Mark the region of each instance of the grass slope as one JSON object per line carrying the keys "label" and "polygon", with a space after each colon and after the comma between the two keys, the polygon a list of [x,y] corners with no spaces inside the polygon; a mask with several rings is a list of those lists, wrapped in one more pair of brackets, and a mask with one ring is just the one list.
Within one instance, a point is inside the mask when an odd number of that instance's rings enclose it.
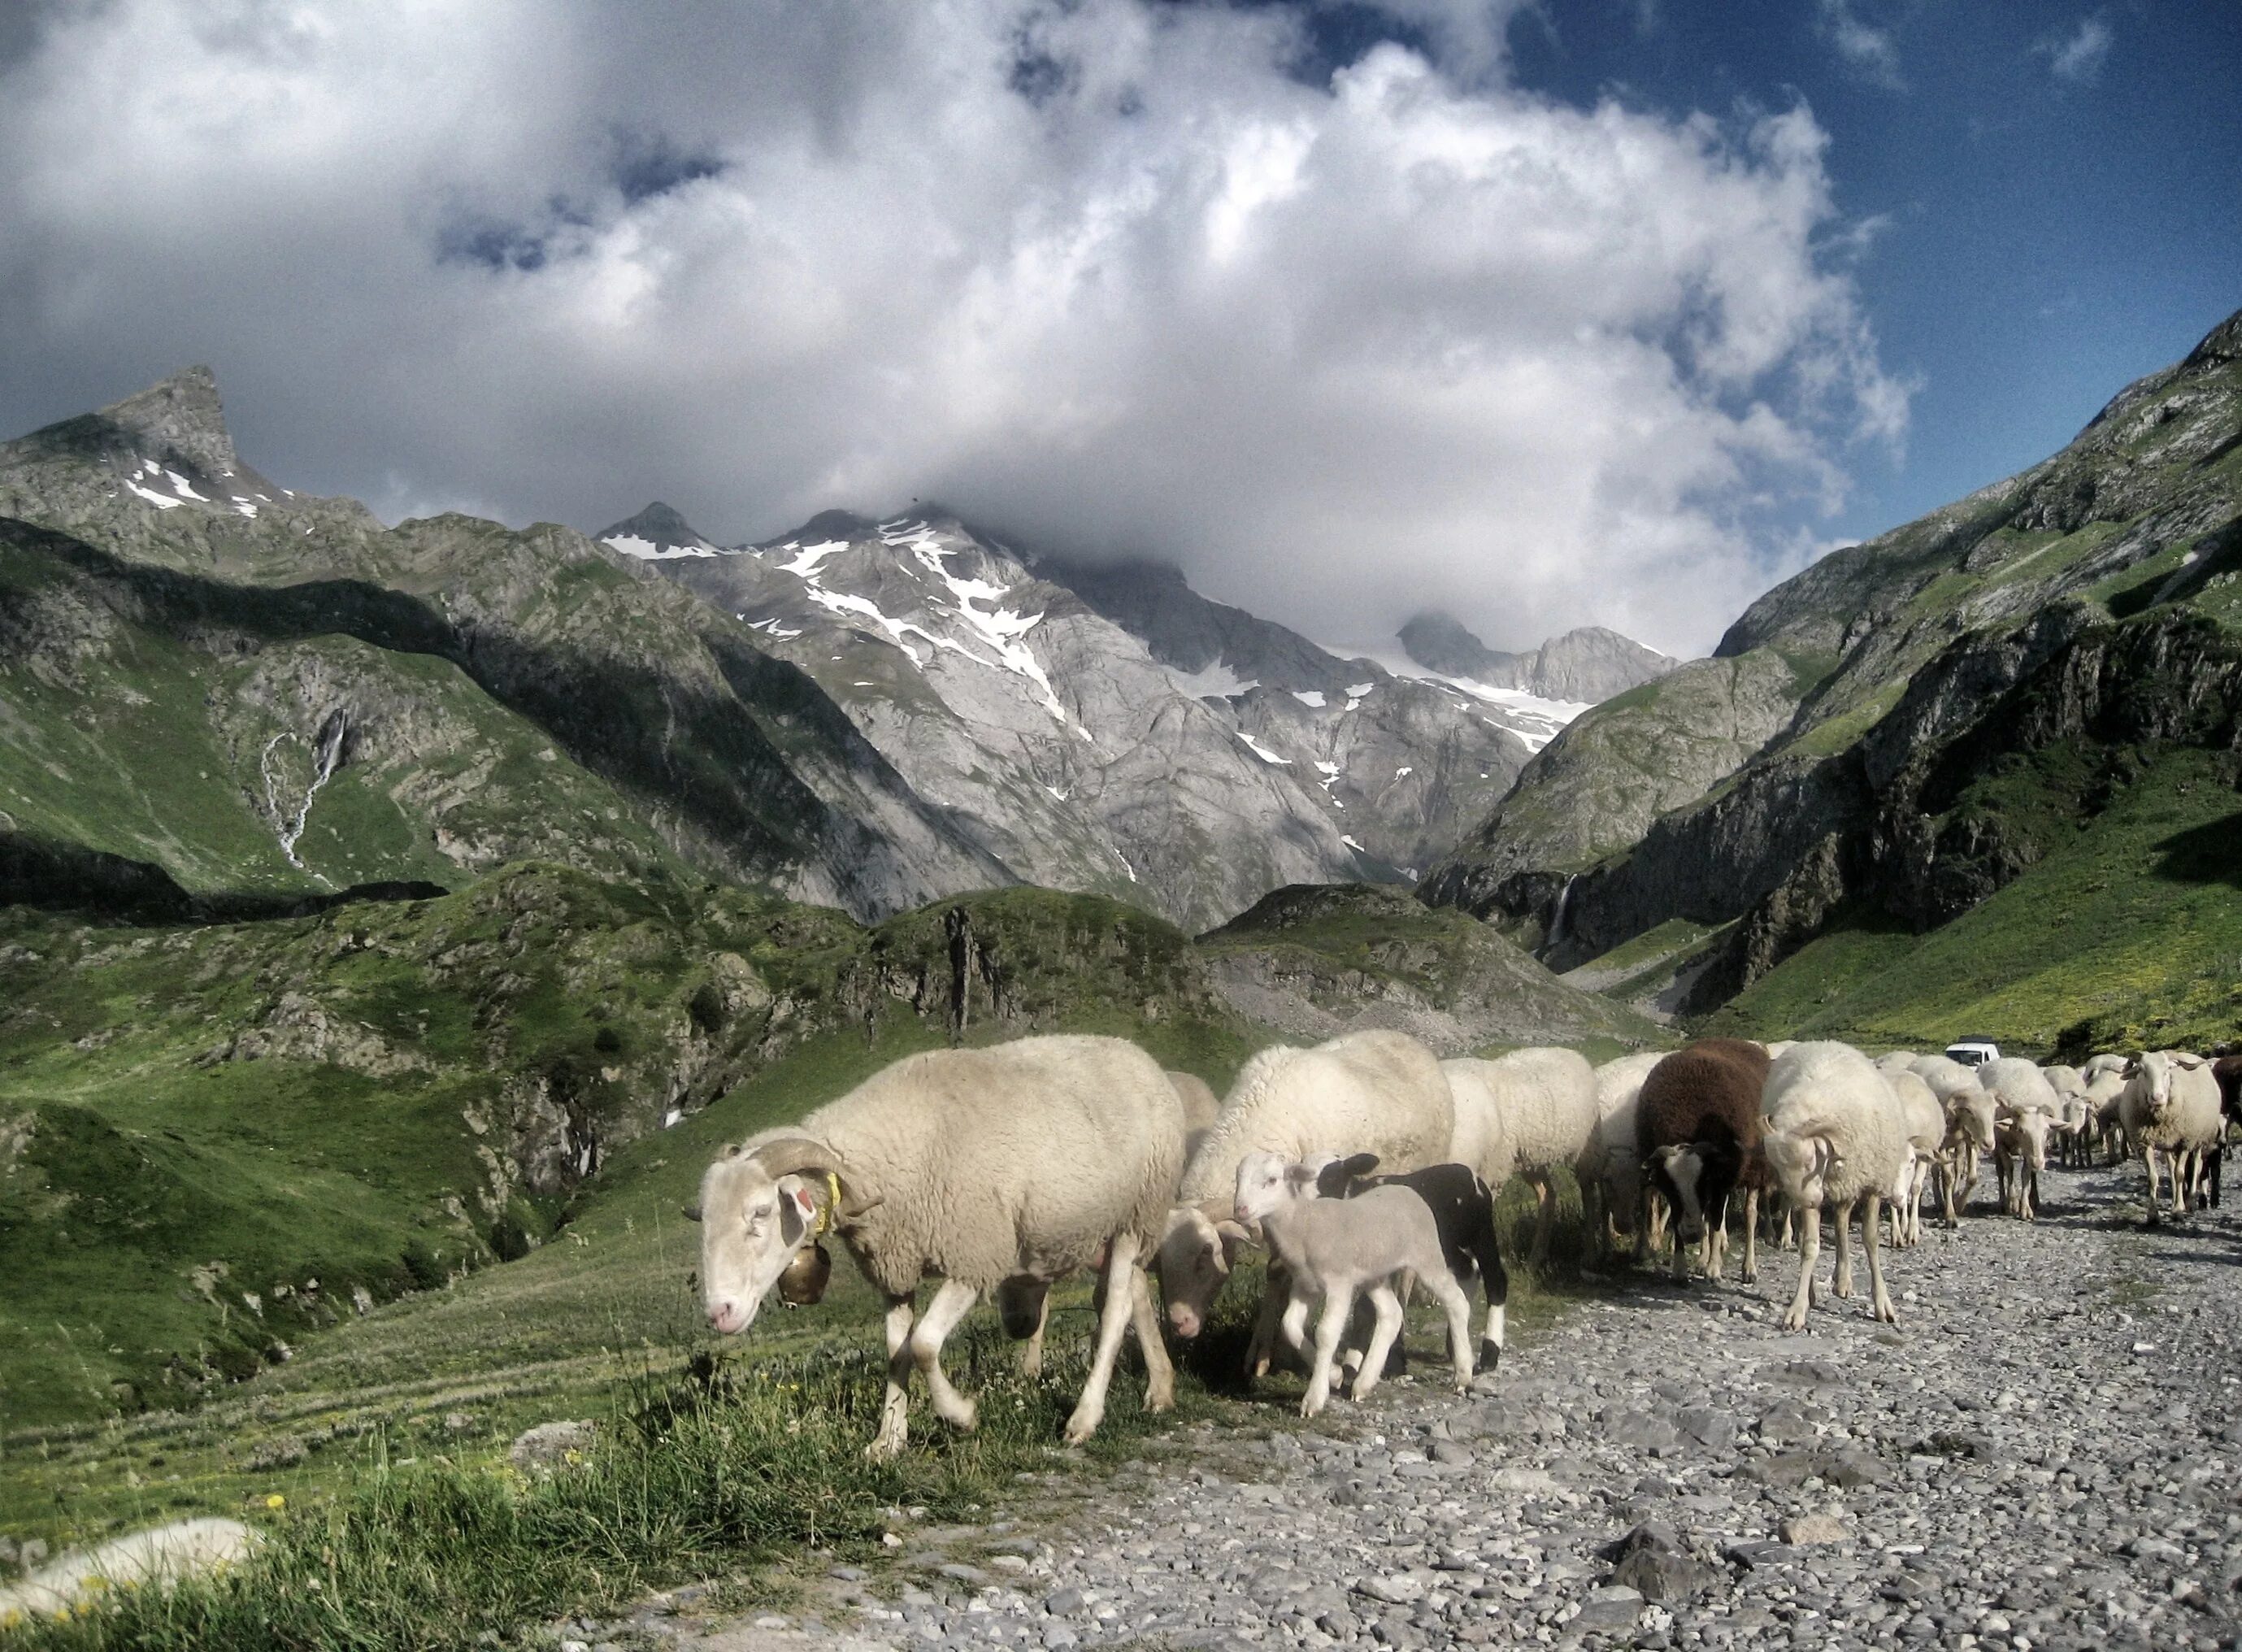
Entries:
{"label": "grass slope", "polygon": [[2231,757],[2201,749],[2167,749],[2133,755],[2111,772],[2071,748],[1987,776],[1963,805],[2000,809],[2010,828],[2029,822],[2038,859],[1984,903],[1927,935],[1887,923],[1842,922],[1798,951],[1708,1019],[1706,1030],[1769,1037],[1836,1037],[1870,1045],[1937,1048],[1962,1033],[1984,1031],[2024,1051],[2168,1046],[2207,1048],[2242,1037],[2242,801]]}

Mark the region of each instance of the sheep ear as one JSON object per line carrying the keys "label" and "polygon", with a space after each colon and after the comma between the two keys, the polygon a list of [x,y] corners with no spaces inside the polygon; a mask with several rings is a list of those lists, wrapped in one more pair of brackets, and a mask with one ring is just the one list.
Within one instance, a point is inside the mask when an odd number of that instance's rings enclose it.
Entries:
{"label": "sheep ear", "polygon": [[735,1159],[740,1157],[743,1150],[742,1145],[737,1143],[727,1144],[722,1151],[722,1157],[726,1159]]}
{"label": "sheep ear", "polygon": [[681,1212],[687,1220],[696,1223],[702,1221],[702,1209],[696,1204],[683,1206]]}
{"label": "sheep ear", "polygon": [[1365,1152],[1353,1155],[1340,1161],[1338,1167],[1351,1179],[1366,1177],[1374,1172],[1380,1160],[1378,1154]]}
{"label": "sheep ear", "polygon": [[1216,1231],[1221,1243],[1222,1258],[1225,1270],[1233,1264],[1237,1252],[1252,1243],[1252,1235],[1246,1228],[1233,1220],[1226,1220],[1216,1223]]}

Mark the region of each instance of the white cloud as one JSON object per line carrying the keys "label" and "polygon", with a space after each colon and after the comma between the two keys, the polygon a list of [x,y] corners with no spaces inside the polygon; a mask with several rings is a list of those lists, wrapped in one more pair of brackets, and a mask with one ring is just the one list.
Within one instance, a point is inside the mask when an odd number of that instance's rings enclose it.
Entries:
{"label": "white cloud", "polygon": [[117,396],[190,359],[216,366],[247,458],[292,487],[360,493],[386,514],[446,499],[595,527],[659,495],[723,539],[781,532],[820,508],[940,497],[1031,543],[1174,557],[1212,591],[1337,641],[1373,641],[1417,607],[1443,602],[1500,643],[1597,620],[1675,652],[1701,648],[1794,552],[1796,524],[1842,496],[1852,453],[1903,434],[1908,389],[1883,373],[1850,284],[1811,113],[1675,121],[1610,104],[1577,111],[1509,88],[1500,63],[1501,7],[1397,3],[1440,48],[1437,64],[1391,44],[1314,84],[1294,13],[1117,0],[669,6],[623,12],[584,3],[122,0],[60,20],[0,81],[0,406],[16,428]]}
{"label": "white cloud", "polygon": [[1850,68],[1870,83],[1895,91],[1904,90],[1897,47],[1892,30],[1867,23],[1853,10],[1851,0],[1816,0],[1820,28]]}
{"label": "white cloud", "polygon": [[2051,36],[2037,44],[2033,50],[2049,59],[2051,72],[2059,79],[2087,86],[2098,83],[2113,43],[2113,32],[2104,17],[2098,12],[2083,17],[2075,30]]}

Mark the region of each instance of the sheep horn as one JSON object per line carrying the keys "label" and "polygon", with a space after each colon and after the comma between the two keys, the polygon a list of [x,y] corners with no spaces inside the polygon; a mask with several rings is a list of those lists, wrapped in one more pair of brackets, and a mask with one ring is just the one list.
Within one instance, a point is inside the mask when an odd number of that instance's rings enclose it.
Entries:
{"label": "sheep horn", "polygon": [[853,1173],[837,1153],[823,1144],[804,1137],[780,1138],[754,1149],[750,1154],[774,1179],[784,1175],[813,1172],[820,1175],[831,1174],[837,1179],[841,1190],[840,1219],[853,1220],[881,1202],[878,1199],[863,1199],[857,1194]]}

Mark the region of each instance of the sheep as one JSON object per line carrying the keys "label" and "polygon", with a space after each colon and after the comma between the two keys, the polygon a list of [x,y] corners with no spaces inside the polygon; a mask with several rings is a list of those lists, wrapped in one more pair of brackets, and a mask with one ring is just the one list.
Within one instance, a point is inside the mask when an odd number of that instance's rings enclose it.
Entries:
{"label": "sheep", "polygon": [[1672,1205],[1675,1213],[1675,1277],[1688,1277],[1686,1245],[1698,1244],[1706,1275],[1716,1280],[1725,1273],[1728,1204],[1739,1183],[1747,1186],[1744,1282],[1756,1281],[1756,1159],[1762,1129],[1761,1093],[1770,1063],[1761,1046],[1737,1040],[1708,1038],[1664,1058],[1644,1081],[1636,1107],[1637,1154],[1652,1187]]}
{"label": "sheep", "polygon": [[1642,1084],[1667,1051],[1641,1051],[1602,1064],[1594,1069],[1599,1127],[1597,1142],[1590,1155],[1595,1175],[1582,1180],[1584,1193],[1593,1179],[1603,1207],[1602,1242],[1607,1250],[1616,1250],[1622,1230],[1632,1234],[1638,1260],[1652,1236],[1643,1212],[1644,1185],[1636,1136],[1636,1109]]}
{"label": "sheep", "polygon": [[[1308,1050],[1276,1045],[1249,1058],[1186,1165],[1158,1244],[1158,1266],[1170,1326],[1185,1340],[1201,1333],[1212,1302],[1251,1234],[1231,1219],[1237,1167],[1249,1151],[1272,1151],[1292,1163],[1319,1153],[1375,1152],[1384,1165],[1399,1172],[1447,1159],[1455,1119],[1448,1082],[1433,1052],[1405,1033],[1379,1030],[1351,1033]],[[1247,1361],[1250,1371],[1264,1367],[1281,1299],[1268,1292]]]}
{"label": "sheep", "polygon": [[1366,1287],[1377,1318],[1372,1340],[1350,1393],[1359,1401],[1376,1385],[1403,1318],[1394,1276],[1413,1272],[1446,1309],[1456,1389],[1467,1388],[1473,1374],[1468,1300],[1447,1268],[1433,1212],[1415,1191],[1395,1184],[1369,1188],[1353,1199],[1334,1200],[1313,1197],[1317,1166],[1287,1163],[1275,1153],[1256,1151],[1241,1158],[1236,1175],[1235,1217],[1242,1225],[1258,1222],[1298,1289],[1324,1297],[1325,1307],[1317,1329],[1315,1357],[1300,1414],[1311,1418],[1323,1410],[1330,1392],[1336,1353],[1357,1293]]}
{"label": "sheep", "polygon": [[[1318,1165],[1317,1195],[1327,1199],[1350,1199],[1371,1185],[1403,1185],[1415,1191],[1433,1211],[1449,1272],[1466,1290],[1476,1280],[1489,1308],[1476,1362],[1479,1370],[1492,1373],[1498,1367],[1506,1340],[1507,1276],[1500,1254],[1494,1192],[1468,1165],[1449,1162],[1394,1176],[1374,1175],[1378,1162],[1373,1155],[1361,1154]],[[1288,1306],[1285,1329],[1287,1343],[1299,1347],[1299,1323]],[[1304,1307],[1305,1299],[1295,1295],[1294,1306]]]}
{"label": "sheep", "polygon": [[2089,1058],[2079,1069],[2083,1080],[2091,1081],[2097,1075],[2105,1072],[2113,1073],[2122,1078],[2127,1076],[2132,1064],[2130,1058],[2112,1052],[2096,1055]]}
{"label": "sheep", "polygon": [[[1475,1106],[1484,1095],[1500,1122],[1500,1145],[1474,1160],[1454,1152],[1455,1161],[1468,1164],[1499,1191],[1514,1173],[1522,1176],[1536,1192],[1539,1206],[1532,1259],[1536,1266],[1547,1261],[1556,1196],[1549,1172],[1559,1165],[1571,1165],[1578,1174],[1594,1173],[1600,1148],[1599,1115],[1594,1070],[1585,1058],[1569,1050],[1527,1047],[1490,1060],[1459,1058],[1440,1063],[1454,1093],[1469,1097],[1467,1106]],[[1482,1128],[1479,1140],[1492,1144],[1497,1133],[1491,1125]]]}
{"label": "sheep", "polygon": [[1803,1215],[1799,1284],[1782,1322],[1788,1330],[1803,1330],[1814,1293],[1821,1206],[1833,1205],[1836,1225],[1836,1295],[1852,1293],[1849,1226],[1856,1205],[1863,1206],[1863,1230],[1872,1287],[1872,1313],[1881,1322],[1896,1322],[1883,1279],[1877,1232],[1883,1192],[1896,1184],[1910,1152],[1898,1106],[1883,1076],[1860,1053],[1839,1043],[1801,1043],[1775,1059],[1764,1091],[1762,1152],[1774,1182]]}
{"label": "sheep", "polygon": [[[1020,1366],[1021,1374],[1030,1379],[1040,1376],[1051,1285],[1056,1281],[1024,1278],[1008,1281],[995,1295],[1006,1333],[1023,1342]],[[1170,1069],[1165,1073],[1185,1111],[1186,1161],[1211,1125],[1220,1105],[1208,1083],[1193,1074]],[[807,1259],[824,1257],[822,1244],[814,1252],[805,1250],[797,1257],[797,1267]],[[795,1299],[787,1293],[788,1279],[782,1277],[781,1292],[792,1306]],[[1102,1279],[1092,1306],[1103,1309]],[[822,1262],[823,1272],[829,1274],[829,1259]],[[822,1277],[818,1279],[818,1294],[822,1294]]]}
{"label": "sheep", "polygon": [[2112,1165],[2131,1153],[2122,1124],[2122,1098],[2127,1081],[2122,1071],[2103,1069],[2088,1078],[2083,1099],[2089,1111],[2089,1164],[2093,1145],[2107,1143]]}
{"label": "sheep", "polygon": [[[1091,1376],[1064,1431],[1077,1444],[1098,1427],[1123,1335],[1134,1326],[1148,1369],[1147,1404],[1157,1412],[1172,1405],[1173,1380],[1139,1259],[1161,1228],[1184,1163],[1183,1104],[1158,1065],[1133,1044],[1111,1037],[1052,1036],[906,1057],[802,1120],[728,1148],[704,1173],[696,1217],[703,1221],[701,1273],[708,1319],[720,1334],[742,1334],[751,1326],[764,1293],[821,1227],[836,1231],[867,1279],[885,1295],[888,1378],[883,1418],[869,1454],[893,1457],[907,1441],[908,1380],[914,1365],[925,1377],[937,1414],[961,1431],[976,1426],[977,1407],[952,1387],[939,1362],[943,1343],[979,1296],[1023,1279],[1045,1283],[1103,1258],[1106,1288]],[[918,1286],[933,1276],[943,1280],[923,1313],[915,1311]]]}
{"label": "sheep", "polygon": [[1894,1248],[1907,1248],[1922,1243],[1921,1203],[1930,1182],[1933,1169],[1941,1164],[1949,1130],[1948,1114],[1924,1079],[1904,1066],[1885,1071],[1885,1078],[1902,1114],[1910,1148],[1909,1165],[1896,1190],[1892,1212]]}
{"label": "sheep", "polygon": [[2184,1156],[2212,1147],[2225,1127],[2219,1082],[2205,1058],[2178,1051],[2149,1051],[2138,1058],[2120,1098],[2120,1119],[2130,1143],[2141,1155],[2148,1179],[2147,1221],[2158,1222],[2158,1153],[2169,1153],[2172,1159],[2172,1214],[2185,1214],[2188,1199],[2181,1167]]}
{"label": "sheep", "polygon": [[[104,1591],[153,1586],[167,1589],[185,1577],[225,1571],[245,1563],[258,1546],[258,1534],[238,1521],[205,1516],[188,1518],[156,1528],[133,1532],[88,1549],[70,1551],[11,1587],[0,1588],[0,1630],[21,1618],[84,1616]],[[13,1644],[12,1635],[0,1644]]]}
{"label": "sheep", "polygon": [[2051,1121],[2061,1116],[2062,1103],[2055,1089],[2035,1063],[2018,1058],[2001,1058],[1984,1064],[1978,1071],[1983,1087],[1994,1097],[1997,1108],[1995,1155],[2004,1210],[2027,1221],[2035,1217],[2038,1174],[2044,1168],[2046,1143]]}
{"label": "sheep", "polygon": [[1948,1132],[1941,1149],[1937,1168],[1943,1222],[1950,1229],[1958,1226],[1959,1214],[1965,1213],[1981,1160],[1994,1152],[1997,1105],[1981,1082],[1978,1071],[1942,1055],[1923,1056],[1911,1064],[1911,1070],[1928,1085],[1947,1111]]}

